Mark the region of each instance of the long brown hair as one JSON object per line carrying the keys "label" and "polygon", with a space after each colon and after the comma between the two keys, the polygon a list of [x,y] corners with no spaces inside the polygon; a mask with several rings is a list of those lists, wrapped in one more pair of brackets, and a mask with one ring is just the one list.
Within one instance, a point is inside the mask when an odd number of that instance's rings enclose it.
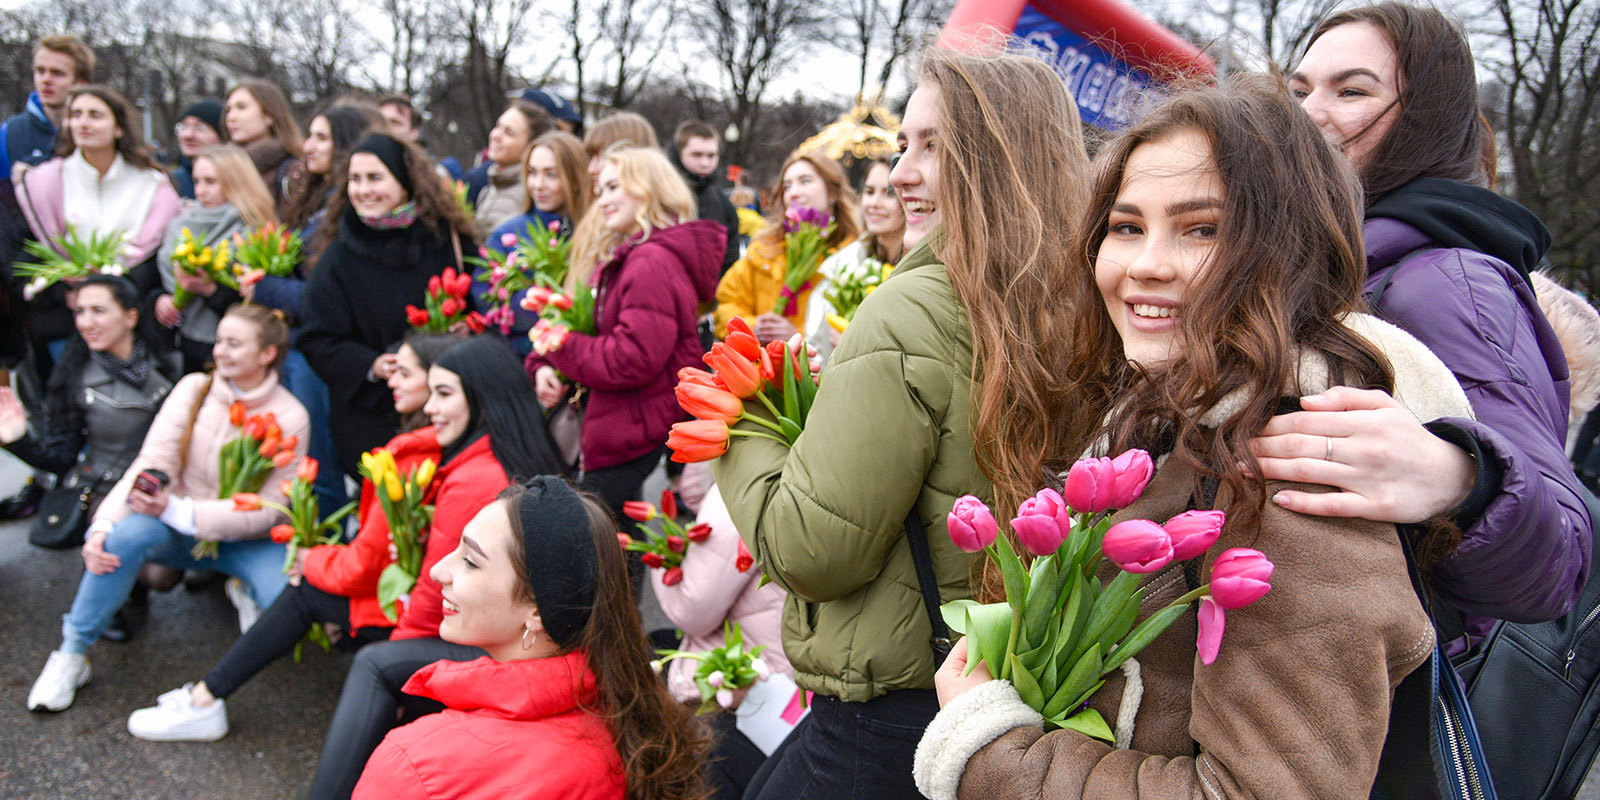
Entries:
{"label": "long brown hair", "polygon": [[[269,135],[280,143],[293,158],[302,158],[303,134],[294,117],[287,98],[277,85],[269,81],[247,77],[231,87],[224,98],[231,97],[237,91],[246,91],[255,99],[269,123]],[[223,141],[230,141],[225,123],[222,132]]]}
{"label": "long brown hair", "polygon": [[[1282,399],[1305,393],[1298,381],[1300,353],[1313,352],[1326,358],[1330,383],[1392,390],[1392,374],[1384,355],[1339,321],[1344,314],[1357,311],[1365,266],[1362,232],[1362,197],[1355,173],[1301,110],[1281,80],[1263,75],[1242,75],[1223,85],[1181,91],[1104,149],[1071,257],[1072,292],[1078,312],[1070,336],[1072,382],[1065,393],[1064,421],[1074,434],[1073,448],[1060,455],[1073,459],[1104,434],[1112,453],[1132,446],[1171,453],[1201,479],[1215,476],[1228,488],[1230,523],[1254,524],[1266,500],[1264,480],[1249,478],[1239,465],[1257,463],[1246,444],[1271,419]],[[1177,332],[1181,357],[1149,372],[1128,361],[1096,284],[1095,265],[1129,157],[1141,145],[1183,132],[1195,132],[1206,139],[1224,192],[1216,248],[1185,292]],[[1237,390],[1245,401],[1224,420],[1203,424],[1199,417]]]}
{"label": "long brown hair", "polygon": [[[582,143],[578,138],[564,131],[548,131],[534,140],[523,160],[523,182],[528,182],[528,163],[533,151],[539,147],[547,147],[552,151],[557,163],[557,170],[564,197],[562,215],[574,223],[582,219],[594,199],[594,185],[587,175],[588,158],[585,154]],[[524,206],[524,213],[536,211],[532,194],[528,192]]]}
{"label": "long brown hair", "polygon": [[330,128],[333,149],[330,155],[330,168],[328,174],[314,174],[308,169],[308,180],[283,216],[289,227],[303,228],[312,216],[327,205],[329,192],[342,181],[348,166],[349,150],[370,130],[387,131],[387,124],[376,107],[361,101],[333,104],[312,117],[313,123],[318,116],[324,118]]}
{"label": "long brown hair", "polygon": [[[474,234],[473,223],[464,213],[435,171],[433,163],[424,150],[417,144],[396,139],[385,131],[369,131],[371,136],[380,136],[390,139],[399,145],[403,151],[404,164],[413,184],[407,188],[410,200],[415,201],[417,212],[416,225],[426,225],[442,238],[454,235],[471,239]],[[345,211],[349,208],[348,185],[348,170],[344,172],[328,200],[326,214],[315,239],[313,252],[321,254],[338,234]]]}
{"label": "long brown hair", "polygon": [[1463,31],[1436,8],[1389,2],[1342,11],[1320,22],[1309,42],[1334,28],[1351,23],[1368,23],[1383,33],[1397,53],[1399,91],[1394,104],[1367,126],[1388,115],[1393,115],[1392,125],[1359,169],[1368,200],[1373,200],[1419,177],[1440,177],[1484,186],[1488,181],[1483,158],[1484,126],[1470,45]]}
{"label": "long brown hair", "polygon": [[843,169],[838,162],[819,150],[792,153],[784,162],[772,190],[775,201],[766,226],[753,237],[755,243],[763,247],[774,257],[784,252],[784,224],[788,206],[783,188],[783,178],[794,164],[804,162],[813,167],[824,183],[831,205],[827,210],[836,223],[835,231],[826,242],[836,248],[855,241],[863,231],[859,201]]}
{"label": "long brown hair", "polygon": [[[70,91],[68,105],[70,118],[70,105],[83,95],[95,96],[109,107],[115,123],[122,131],[122,135],[115,140],[115,149],[129,165],[142,169],[160,169],[142,135],[142,121],[137,110],[116,89],[100,84],[75,87]],[[70,156],[77,148],[71,134],[71,126],[69,121],[63,123],[61,133],[56,142],[55,155],[62,157]]]}
{"label": "long brown hair", "polygon": [[1043,483],[1045,462],[1064,453],[1072,434],[1061,401],[1068,382],[1064,343],[1074,311],[1066,302],[1070,258],[1063,244],[1070,240],[1071,222],[1079,213],[1089,170],[1077,110],[1058,74],[1040,60],[1020,55],[972,56],[938,49],[929,51],[921,66],[919,85],[936,87],[941,109],[937,130],[939,179],[935,198],[947,236],[931,242],[967,315],[973,336],[973,435],[979,465],[994,484],[998,511],[1008,516]]}
{"label": "long brown hair", "polygon": [[[576,646],[584,650],[599,688],[600,706],[586,710],[606,720],[624,767],[625,795],[628,800],[701,800],[708,796],[699,773],[707,744],[696,728],[687,707],[673,700],[650,665],[654,654],[643,630],[622,552],[617,543],[617,527],[601,500],[585,493],[583,501],[597,558],[594,605]],[[520,599],[535,601],[527,572],[520,506],[527,489],[515,484],[501,493],[512,527],[510,560],[517,573]]]}
{"label": "long brown hair", "polygon": [[[904,221],[904,212],[902,207],[901,214],[902,225],[899,230],[891,233],[887,237],[871,233],[866,230],[863,210],[864,251],[866,256],[887,263],[894,263],[901,259],[906,251],[903,242],[905,226]],[[891,171],[895,163],[890,157],[882,156],[870,160],[867,175],[874,169],[880,166]],[[892,197],[895,193],[891,185],[889,191]],[[865,176],[863,182],[863,196],[865,193]],[[893,198],[898,206],[898,197]]]}
{"label": "long brown hair", "polygon": [[[258,345],[261,349],[276,347],[275,359],[266,367],[269,372],[277,372],[287,355],[289,344],[289,330],[282,311],[252,304],[234,304],[225,312],[224,317],[239,317],[255,324],[258,332]],[[186,469],[188,454],[195,423],[206,401],[215,378],[214,370],[207,373],[200,391],[192,405],[184,431],[179,444],[179,475]]]}

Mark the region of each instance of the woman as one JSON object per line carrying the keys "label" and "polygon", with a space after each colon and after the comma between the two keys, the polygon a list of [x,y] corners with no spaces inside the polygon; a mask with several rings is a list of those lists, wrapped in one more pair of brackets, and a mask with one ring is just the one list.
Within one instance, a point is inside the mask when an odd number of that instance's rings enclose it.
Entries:
{"label": "woman", "polygon": [[[304,240],[315,239],[326,207],[347,170],[350,151],[368,132],[384,130],[384,120],[375,108],[362,104],[342,103],[327,107],[313,117],[307,128],[307,136],[302,146],[308,179],[304,189],[293,201],[285,215],[285,223],[299,232]],[[256,286],[257,293],[267,292],[274,298],[280,293],[271,284],[266,287]],[[298,293],[294,293],[293,306],[284,310],[294,312],[300,307]],[[283,286],[280,292],[286,295],[293,293],[290,286]],[[292,289],[303,289],[303,283],[295,283]],[[314,254],[307,253],[307,261],[314,260]]]}
{"label": "woman", "polygon": [[[815,692],[810,714],[748,790],[751,798],[916,797],[909,766],[922,729],[937,711],[931,632],[905,531],[909,514],[926,527],[939,594],[947,601],[967,597],[971,561],[945,535],[945,518],[960,495],[993,496],[978,459],[1004,458],[991,444],[1001,436],[1037,444],[1034,474],[1043,474],[1042,452],[1060,452],[1069,434],[1049,397],[1062,381],[1063,348],[1014,348],[1013,341],[1062,341],[1072,312],[1061,304],[1068,277],[1064,248],[1088,171],[1075,108],[1059,77],[1044,63],[1018,56],[978,58],[930,50],[901,127],[902,155],[890,181],[907,207],[909,228],[920,242],[862,308],[830,360],[806,426],[793,450],[753,437],[736,437],[712,469],[735,526],[768,576],[790,593],[784,608],[783,645],[801,687]],[[1002,117],[983,113],[989,106],[1012,110]]]}
{"label": "woman", "polygon": [[[1226,638],[1211,664],[1195,658],[1196,618],[1186,614],[1138,656],[1142,687],[1117,673],[1088,701],[1119,733],[1118,750],[1069,729],[1044,734],[1041,720],[1006,681],[992,681],[981,667],[965,678],[968,647],[959,642],[936,678],[943,710],[929,727],[916,758],[917,787],[933,798],[1013,796],[1076,798],[1088,793],[1122,797],[1368,797],[1383,752],[1393,689],[1433,650],[1433,626],[1414,593],[1399,536],[1391,523],[1300,516],[1265,501],[1286,484],[1255,479],[1248,443],[1286,400],[1341,384],[1396,391],[1416,414],[1467,413],[1466,399],[1443,364],[1400,330],[1357,312],[1362,275],[1359,190],[1355,178],[1274,77],[1245,75],[1227,86],[1183,92],[1148,116],[1105,150],[1072,257],[1072,376],[1061,395],[1078,442],[1097,456],[1143,446],[1162,464],[1137,502],[1112,518],[1165,520],[1189,509],[1222,509],[1228,520],[1207,559],[1234,546],[1258,549],[1273,563],[1271,591],[1251,605],[1226,611]],[[1175,561],[1146,577],[1142,616],[1160,609],[1204,580],[1212,565]],[[1443,525],[1423,540],[1421,550],[1449,547],[1454,531]],[[1005,484],[1037,485],[1036,473],[1005,475]],[[1108,561],[1101,580],[1119,571]]]}
{"label": "woman", "polygon": [[[569,237],[574,229],[574,221],[582,219],[593,201],[593,185],[584,173],[586,162],[581,143],[576,137],[562,131],[552,131],[539,137],[529,149],[524,172],[527,200],[522,213],[495,229],[485,246],[502,255],[512,250],[521,238],[532,235]],[[537,321],[537,315],[512,302],[513,323],[507,337],[520,355],[526,356],[532,347],[526,335]],[[493,304],[486,297],[490,283],[475,277],[472,290],[473,297],[481,308]]]}
{"label": "woman", "polygon": [[[60,711],[71,705],[75,692],[91,677],[86,653],[115,611],[125,602],[142,565],[149,560],[179,569],[215,569],[241,579],[251,601],[262,606],[272,603],[283,587],[284,547],[267,539],[268,530],[284,518],[274,510],[237,511],[231,498],[218,498],[219,451],[241,433],[230,421],[230,408],[239,403],[250,416],[273,414],[286,443],[293,437],[295,455],[301,455],[309,426],[303,409],[277,380],[277,368],[287,347],[287,327],[279,316],[259,306],[234,306],[219,322],[212,373],[188,375],[174,387],[154,419],[137,457],[98,508],[82,548],[86,569],[71,610],[64,616],[62,645],[50,657],[27,698],[30,710]],[[293,461],[286,461],[268,476],[259,491],[263,498],[285,503],[278,483],[295,475]],[[199,559],[190,553],[198,541],[219,542],[216,558]]]}
{"label": "woman", "polygon": [[552,129],[553,123],[544,110],[528,102],[518,100],[512,102],[499,118],[490,133],[487,154],[488,160],[482,173],[482,184],[474,187],[476,174],[469,178],[469,191],[475,213],[475,221],[479,235],[486,235],[525,210],[527,196],[524,169],[528,149],[534,140]]}
{"label": "woman", "polygon": [[[134,711],[127,727],[135,737],[151,741],[216,741],[229,732],[224,700],[265,667],[293,651],[311,624],[332,623],[345,631],[342,640],[356,647],[388,638],[396,624],[377,602],[378,575],[391,563],[389,529],[381,509],[374,513],[376,497],[371,481],[363,481],[357,535],[349,545],[326,545],[298,550],[285,590],[198,683],[188,683],[177,691],[161,695],[156,706]],[[449,335],[412,334],[398,350],[395,370],[388,380],[396,410],[412,423],[386,445],[402,474],[418,469],[423,462],[441,463],[441,445],[422,411],[429,398],[427,371],[436,358],[462,340]],[[452,501],[435,490],[433,503],[449,505]],[[447,476],[454,472],[447,466],[437,474]],[[406,615],[407,607],[397,608],[397,618]]]}
{"label": "woman", "polygon": [[439,585],[429,573],[435,564],[458,546],[465,524],[510,483],[535,476],[563,474],[525,376],[515,369],[516,359],[502,341],[491,337],[475,337],[444,352],[428,371],[430,396],[425,408],[444,456],[436,479],[435,511],[419,577],[403,614],[389,641],[366,646],[358,652],[345,681],[310,792],[310,798],[347,797],[371,753],[394,723],[402,704],[409,717],[440,710],[439,703],[401,695],[401,689],[415,671],[437,660],[468,661],[484,654],[479,647],[439,640],[439,627],[444,614]]}
{"label": "woman", "polygon": [[823,276],[813,292],[814,302],[809,304],[804,327],[810,341],[824,358],[831,352],[839,334],[827,324],[827,315],[836,311],[825,297],[837,276],[869,268],[868,262],[876,262],[877,268],[892,267],[904,254],[905,214],[888,180],[892,165],[890,158],[884,157],[872,161],[862,188],[862,212],[866,231],[859,239],[836,252],[822,263],[819,271]]}
{"label": "woman", "polygon": [[[728,322],[736,316],[744,319],[761,341],[788,340],[806,320],[809,301],[821,276],[815,275],[793,292],[785,283],[787,266],[785,224],[790,208],[805,208],[826,213],[836,225],[826,242],[829,255],[860,236],[860,214],[857,200],[840,165],[819,151],[792,154],[782,167],[780,184],[774,188],[774,196],[781,198],[765,228],[754,237],[745,255],[728,270],[717,287],[715,319],[717,336],[726,336]],[[774,311],[779,299],[788,298],[787,306],[780,315]]]}
{"label": "woman", "polygon": [[656,148],[660,146],[653,127],[648,120],[638,113],[626,111],[616,111],[598,122],[583,135],[583,148],[589,159],[587,169],[591,182],[597,182],[603,163],[602,155],[620,142],[639,148]]}
{"label": "woman", "polygon": [[1446,645],[1456,655],[1498,619],[1539,622],[1566,612],[1588,575],[1592,526],[1564,449],[1569,389],[1566,359],[1525,278],[1551,240],[1543,225],[1529,211],[1485,189],[1484,137],[1472,56],[1465,36],[1439,10],[1388,3],[1338,13],[1321,23],[1289,84],[1305,111],[1356,168],[1366,193],[1367,292],[1385,286],[1377,313],[1422,340],[1449,365],[1472,401],[1474,414],[1434,420],[1425,427],[1379,394],[1345,390],[1305,403],[1306,412],[1273,420],[1253,446],[1265,476],[1333,486],[1341,491],[1325,495],[1288,491],[1274,500],[1295,511],[1409,523],[1447,513],[1465,533],[1457,555],[1432,569],[1434,591],[1462,614],[1467,637]]}
{"label": "woman", "polygon": [[430,279],[449,267],[461,268],[461,253],[473,251],[470,223],[434,175],[426,154],[414,144],[403,143],[384,133],[371,133],[351,150],[349,172],[330,201],[326,223],[317,236],[320,255],[306,287],[302,330],[296,344],[329,388],[333,436],[342,470],[354,477],[360,454],[386,442],[399,423],[384,384],[393,369],[395,356],[390,350],[410,328],[404,309],[408,305],[423,305]]}
{"label": "woman", "polygon": [[[158,297],[155,308],[156,319],[168,328],[178,327],[178,342],[186,372],[202,371],[209,360],[221,314],[242,298],[238,292],[216,283],[209,276],[176,270],[173,252],[184,242],[183,233],[186,229],[202,248],[234,247],[234,235],[248,235],[252,230],[276,220],[272,199],[245,151],[234,145],[220,145],[196,155],[192,167],[197,203],[168,224],[156,263],[165,292]],[[192,295],[182,310],[175,305],[173,292],[180,287]]]}
{"label": "woman", "polygon": [[543,405],[550,409],[566,396],[569,380],[589,389],[580,443],[581,487],[601,496],[619,520],[625,501],[637,499],[644,480],[660,461],[669,428],[684,416],[673,393],[678,369],[700,363],[702,352],[696,330],[697,307],[712,298],[726,235],[717,224],[694,219],[694,199],[663,153],[656,149],[620,146],[604,154],[598,196],[589,214],[602,217],[605,228],[602,238],[574,240],[571,263],[589,273],[597,296],[596,334],[572,333],[545,353],[532,352],[525,363]]}
{"label": "woman", "polygon": [[[559,478],[545,476],[507,490],[473,519],[456,549],[430,572],[443,588],[447,615],[439,628],[442,638],[486,654],[466,663],[443,661],[424,666],[406,685],[408,691],[445,704],[446,710],[391,732],[373,754],[354,793],[357,798],[501,796],[673,800],[705,798],[699,775],[701,749],[686,709],[671,700],[650,668],[651,657],[616,543],[615,526],[600,503],[582,498]],[[498,751],[517,755],[490,765],[484,756]]]}
{"label": "woman", "polygon": [[[164,171],[156,164],[142,138],[135,110],[120,94],[107,86],[91,85],[71,90],[66,127],[57,144],[55,159],[25,170],[15,182],[15,193],[28,226],[15,226],[14,237],[29,238],[58,247],[54,242],[71,225],[80,237],[118,233],[126,236],[125,266],[131,270],[155,254],[168,224],[181,210],[180,201]],[[28,306],[27,325],[40,375],[48,377],[51,364],[75,329],[67,298],[72,288],[62,281],[37,294]]]}
{"label": "woman", "polygon": [[280,217],[286,212],[290,201],[302,192],[306,183],[306,171],[302,156],[302,135],[285,96],[278,86],[268,81],[257,79],[245,79],[230,89],[226,97],[224,119],[227,136],[225,140],[245,148],[269,190]]}

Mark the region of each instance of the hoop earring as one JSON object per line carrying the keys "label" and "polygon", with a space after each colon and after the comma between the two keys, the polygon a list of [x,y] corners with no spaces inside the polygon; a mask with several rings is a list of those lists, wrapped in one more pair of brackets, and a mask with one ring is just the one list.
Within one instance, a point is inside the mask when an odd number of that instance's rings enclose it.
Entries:
{"label": "hoop earring", "polygon": [[521,646],[523,650],[531,650],[532,646],[537,642],[537,637],[534,633],[531,628],[526,628],[522,637]]}

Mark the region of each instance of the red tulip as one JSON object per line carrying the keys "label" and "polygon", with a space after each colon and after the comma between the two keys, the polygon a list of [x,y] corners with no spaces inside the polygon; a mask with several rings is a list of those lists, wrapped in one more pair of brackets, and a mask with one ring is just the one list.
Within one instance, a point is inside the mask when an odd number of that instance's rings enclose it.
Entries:
{"label": "red tulip", "polygon": [[454,285],[457,277],[457,272],[453,266],[448,266],[443,269],[442,278],[443,285],[447,288]]}
{"label": "red tulip", "polygon": [[452,317],[459,313],[462,309],[462,303],[453,296],[444,300],[440,306],[440,311],[441,315],[447,318]]}
{"label": "red tulip", "polygon": [[414,327],[421,327],[427,325],[431,316],[426,310],[420,309],[412,305],[406,306],[407,323]]}
{"label": "red tulip", "polygon": [[427,283],[427,292],[429,296],[431,296],[439,294],[442,288],[441,283],[438,276],[431,276]]}
{"label": "red tulip", "polygon": [[731,426],[738,421],[744,413],[744,402],[727,390],[695,383],[681,382],[675,387],[675,394],[681,407],[693,417],[702,420],[715,420]]}
{"label": "red tulip", "polygon": [[293,484],[287,479],[282,479],[280,482],[280,491],[286,498],[292,494]]}
{"label": "red tulip", "polygon": [[741,398],[751,397],[760,389],[762,382],[761,370],[757,365],[724,343],[719,342],[712,345],[712,350],[703,357],[704,362],[720,377],[732,393]]}
{"label": "red tulip", "polygon": [[641,522],[646,522],[656,518],[656,508],[647,502],[639,501],[626,501],[623,508],[624,514],[634,521]]}
{"label": "red tulip", "polygon": [[673,567],[666,570],[662,577],[663,584],[667,586],[672,586],[677,584],[683,580],[683,571],[681,567]]}
{"label": "red tulip", "polygon": [[684,553],[687,547],[687,543],[684,538],[676,535],[668,535],[666,538],[666,543],[669,550],[676,553]]}
{"label": "red tulip", "polygon": [[276,455],[279,449],[279,439],[275,437],[268,435],[262,442],[258,450],[259,454],[264,458],[271,458]]}
{"label": "red tulip", "polygon": [[247,419],[243,427],[245,434],[251,438],[261,442],[265,437],[266,423],[264,419],[258,416]]}
{"label": "red tulip", "polygon": [[1189,560],[1204,553],[1217,540],[1225,521],[1225,513],[1221,511],[1209,510],[1204,511],[1196,510],[1182,513],[1170,519],[1163,527],[1171,538],[1175,560]]}
{"label": "red tulip", "polygon": [[782,380],[782,376],[775,372],[784,362],[786,350],[793,358],[793,369],[796,381],[806,380],[807,376],[806,370],[807,366],[804,360],[793,356],[793,351],[789,351],[785,342],[776,340],[767,343],[765,355],[771,361],[771,370],[773,374],[770,379],[776,382]]}
{"label": "red tulip", "polygon": [[741,573],[746,572],[754,565],[754,559],[741,537],[737,541],[736,570]]}
{"label": "red tulip", "polygon": [[243,402],[235,402],[229,406],[229,423],[235,427],[242,427],[245,421],[247,412]]}
{"label": "red tulip", "polygon": [[958,499],[947,517],[947,530],[954,543],[965,552],[974,553],[981,551],[994,542],[998,535],[998,525],[987,506],[974,496],[967,495]]}
{"label": "red tulip", "polygon": [[696,420],[676,423],[670,428],[667,445],[673,451],[672,460],[681,463],[693,463],[711,460],[725,453],[728,447],[729,431],[727,424],[714,420]]}
{"label": "red tulip", "polygon": [[1070,510],[1060,494],[1047,487],[1020,504],[1017,517],[1011,521],[1012,527],[1024,548],[1035,555],[1042,556],[1055,553],[1070,534],[1072,523]]}
{"label": "red tulip", "polygon": [[297,478],[309,484],[315,482],[319,471],[319,462],[315,459],[308,456],[302,459],[297,469]]}
{"label": "red tulip", "polygon": [[1127,572],[1148,573],[1156,571],[1171,561],[1173,556],[1171,539],[1162,527],[1148,520],[1129,520],[1112,525],[1103,538],[1102,547],[1105,556]]}
{"label": "red tulip", "polygon": [[1213,564],[1211,576],[1211,595],[1222,609],[1231,610],[1247,606],[1266,594],[1272,587],[1267,581],[1275,567],[1261,552],[1247,548],[1232,548],[1222,552]]}
{"label": "red tulip", "polygon": [[669,488],[663,490],[660,500],[660,508],[664,517],[675,520],[678,515],[678,510],[676,500],[672,490]]}
{"label": "red tulip", "polygon": [[292,525],[286,524],[280,524],[273,527],[270,531],[271,540],[276,543],[287,543],[295,537],[295,530]]}
{"label": "red tulip", "polygon": [[564,294],[552,294],[549,298],[549,305],[563,311],[573,308],[573,302],[572,298]]}
{"label": "red tulip", "polygon": [[660,568],[664,566],[664,558],[661,554],[654,552],[646,552],[641,555],[641,560],[646,566],[654,568]]}
{"label": "red tulip", "polygon": [[485,316],[476,311],[468,312],[465,322],[469,330],[474,334],[482,333],[488,325],[488,321]]}
{"label": "red tulip", "polygon": [[250,511],[259,510],[262,506],[262,502],[260,496],[255,493],[235,493],[232,498],[234,502],[235,510],[242,511]]}
{"label": "red tulip", "polygon": [[710,523],[699,523],[686,530],[685,535],[689,541],[695,543],[701,543],[708,539],[712,529]]}
{"label": "red tulip", "polygon": [[619,546],[625,550],[633,541],[631,537],[626,533],[618,532],[617,535]]}
{"label": "red tulip", "polygon": [[727,329],[730,335],[735,332],[740,332],[754,337],[754,333],[747,320],[742,317],[736,316],[728,322]]}
{"label": "red tulip", "polygon": [[470,275],[463,272],[457,279],[454,285],[454,291],[452,292],[456,297],[465,298],[468,294],[471,287],[472,279]]}
{"label": "red tulip", "polygon": [[281,449],[272,458],[273,465],[275,469],[281,469],[289,465],[295,459],[296,455],[291,449]]}

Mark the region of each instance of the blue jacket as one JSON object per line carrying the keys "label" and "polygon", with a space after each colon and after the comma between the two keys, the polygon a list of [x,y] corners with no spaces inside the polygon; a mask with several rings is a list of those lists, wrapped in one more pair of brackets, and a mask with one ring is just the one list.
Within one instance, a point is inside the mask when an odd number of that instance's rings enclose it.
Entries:
{"label": "blue jacket", "polygon": [[11,179],[13,164],[19,162],[35,166],[53,157],[57,129],[47,116],[36,93],[30,93],[24,111],[6,121],[0,128],[0,204],[13,209],[17,204]]}
{"label": "blue jacket", "polygon": [[[521,237],[525,235],[529,225],[546,230],[550,221],[560,221],[563,230],[567,230],[571,223],[558,215],[541,212],[536,209],[510,219],[494,230],[485,244],[486,248],[502,256],[512,248],[502,245],[502,237],[508,233]],[[519,355],[526,356],[531,350],[531,343],[527,336],[528,332],[538,320],[539,314],[521,308],[517,298],[513,298],[511,307],[514,317],[511,330],[506,335],[510,344]],[[474,274],[471,290],[471,294],[476,308],[482,310],[490,308],[495,304],[488,299],[489,282]],[[491,326],[491,330],[498,332],[499,327]]]}
{"label": "blue jacket", "polygon": [[1429,179],[1433,193],[1420,186],[1400,204],[1386,197],[1373,204],[1365,224],[1369,292],[1393,271],[1378,313],[1425,343],[1450,367],[1468,396],[1477,420],[1447,419],[1429,425],[1434,432],[1476,456],[1479,481],[1456,515],[1465,533],[1456,556],[1433,568],[1434,588],[1441,597],[1468,615],[1467,631],[1481,634],[1497,618],[1521,622],[1543,621],[1564,614],[1584,586],[1589,566],[1591,524],[1564,448],[1569,402],[1568,367],[1561,347],[1524,276],[1549,244],[1548,234],[1532,213],[1484,189]]}

